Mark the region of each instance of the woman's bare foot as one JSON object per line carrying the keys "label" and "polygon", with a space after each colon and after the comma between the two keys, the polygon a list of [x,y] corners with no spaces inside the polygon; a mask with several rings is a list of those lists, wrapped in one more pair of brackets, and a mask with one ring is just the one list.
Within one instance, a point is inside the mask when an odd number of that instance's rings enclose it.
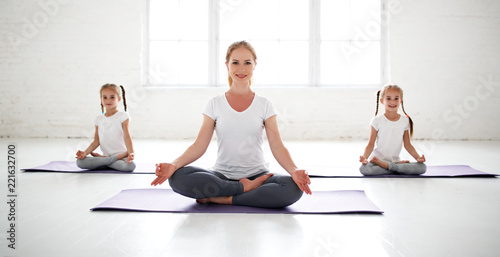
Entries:
{"label": "woman's bare foot", "polygon": [[370,161],[370,162],[375,164],[383,168],[388,169],[389,167],[388,163],[377,158],[378,157],[373,157]]}
{"label": "woman's bare foot", "polygon": [[403,161],[399,161],[398,164],[406,163],[410,163],[410,161],[408,160],[401,160]]}
{"label": "woman's bare foot", "polygon": [[257,179],[251,180],[250,180],[246,178],[240,179],[239,182],[243,184],[244,190],[244,192],[247,192],[255,189],[262,185],[265,181],[273,175],[272,173],[269,173],[256,178]]}
{"label": "woman's bare foot", "polygon": [[120,160],[128,156],[128,152],[125,152],[117,155],[117,160]]}
{"label": "woman's bare foot", "polygon": [[200,204],[209,203],[224,204],[231,205],[232,203],[232,196],[222,196],[220,197],[214,197],[201,199],[197,199],[196,202]]}

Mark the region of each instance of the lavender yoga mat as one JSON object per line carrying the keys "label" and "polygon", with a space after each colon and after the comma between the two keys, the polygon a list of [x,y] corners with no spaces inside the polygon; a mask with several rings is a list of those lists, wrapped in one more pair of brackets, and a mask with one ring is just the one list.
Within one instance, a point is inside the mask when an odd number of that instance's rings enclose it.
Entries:
{"label": "lavender yoga mat", "polygon": [[305,195],[297,202],[285,208],[273,209],[231,205],[207,204],[199,204],[193,199],[182,196],[169,189],[128,189],[123,191],[90,210],[108,210],[131,211],[158,212],[199,213],[276,213],[299,214],[321,214],[344,213],[373,213],[380,214],[384,212],[371,202],[362,190],[319,191],[312,192],[312,195]]}
{"label": "lavender yoga mat", "polygon": [[[323,177],[328,178],[355,178],[362,177],[369,178],[392,177],[418,178],[441,177],[492,177],[499,176],[496,174],[491,174],[474,169],[466,165],[446,165],[442,166],[428,166],[426,174],[418,175],[391,175],[369,176],[363,176],[359,171],[359,167],[335,166],[306,166],[310,177],[315,177],[319,178]],[[111,169],[105,169],[91,170],[81,169],[76,166],[76,162],[66,161],[53,161],[53,162],[32,168],[22,169],[23,171],[30,172],[55,172],[78,173],[100,173],[123,174],[155,174],[155,165],[151,163],[136,163],[136,169],[132,172],[124,172]]]}
{"label": "lavender yoga mat", "polygon": [[126,172],[114,170],[109,168],[105,169],[97,169],[93,170],[83,169],[78,168],[75,161],[71,162],[72,161],[51,161],[53,162],[32,168],[26,169],[22,169],[23,171],[28,172],[54,172],[77,173],[105,173],[128,174],[155,174],[155,164],[141,163],[136,163],[136,169],[131,172]]}
{"label": "lavender yoga mat", "polygon": [[359,167],[337,167],[333,166],[329,167],[324,166],[320,167],[316,166],[316,167],[311,166],[308,171],[310,177],[339,178],[355,178],[359,177],[370,178],[385,178],[389,177],[408,178],[418,178],[447,177],[494,177],[499,175],[497,174],[492,174],[474,169],[467,165],[444,165],[440,166],[427,166],[427,172],[421,175],[388,175],[366,176],[362,175],[359,171]]}

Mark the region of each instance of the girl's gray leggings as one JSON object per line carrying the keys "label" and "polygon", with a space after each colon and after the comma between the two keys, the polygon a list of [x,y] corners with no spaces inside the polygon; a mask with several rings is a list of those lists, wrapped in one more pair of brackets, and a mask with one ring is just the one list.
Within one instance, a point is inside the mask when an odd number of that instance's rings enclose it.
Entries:
{"label": "girl's gray leggings", "polygon": [[76,163],[79,168],[84,169],[104,169],[108,167],[119,171],[130,172],[134,170],[136,166],[134,162],[128,163],[126,162],[126,158],[121,160],[117,160],[117,156],[103,157],[86,157],[83,159],[77,159]]}
{"label": "girl's gray leggings", "polygon": [[387,169],[381,167],[373,163],[369,163],[361,165],[360,170],[361,173],[366,176],[383,175],[399,175],[397,174],[406,175],[418,175],[422,174],[426,172],[426,165],[423,163],[413,162],[415,163],[393,163],[389,162],[389,168]]}
{"label": "girl's gray leggings", "polygon": [[[187,166],[179,169],[169,178],[169,184],[174,191],[184,196],[196,199],[201,199],[210,197],[227,196],[233,196],[232,201],[233,205],[239,205],[268,208],[282,208],[291,205],[301,198],[302,192],[298,187],[290,176],[278,175],[274,175],[265,181],[263,185],[251,191],[244,193],[243,184],[236,180],[229,179],[219,172],[207,170],[202,168],[191,166]],[[269,172],[264,172],[248,179],[252,180]]]}

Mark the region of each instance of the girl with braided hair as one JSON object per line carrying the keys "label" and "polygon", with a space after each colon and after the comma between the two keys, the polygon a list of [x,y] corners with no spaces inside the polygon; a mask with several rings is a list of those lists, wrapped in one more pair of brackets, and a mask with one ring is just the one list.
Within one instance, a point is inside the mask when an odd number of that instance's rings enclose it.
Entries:
{"label": "girl with braided hair", "polygon": [[[95,119],[95,133],[93,141],[85,151],[79,150],[76,154],[76,163],[79,168],[86,169],[96,169],[108,167],[120,171],[130,172],[134,170],[136,166],[133,161],[135,156],[131,137],[129,131],[129,124],[130,116],[127,112],[125,93],[123,86],[118,87],[117,85],[108,83],[102,86],[100,92],[102,114]],[[117,109],[118,104],[123,98],[124,112]],[[103,155],[92,152],[98,147],[100,147]],[[86,157],[89,153],[93,157]],[[120,98],[120,88],[122,93]]]}
{"label": "girl with braided hair", "polygon": [[[426,172],[425,155],[420,156],[410,142],[413,134],[413,123],[410,117],[406,114],[403,104],[403,90],[396,85],[388,85],[377,92],[377,108],[375,113],[375,117],[371,120],[371,131],[369,141],[365,149],[364,154],[359,157],[362,164],[359,171],[364,175],[368,176],[373,175],[395,175],[399,174],[406,175],[418,175]],[[406,160],[401,161],[399,156],[402,149],[403,145],[408,152],[417,162],[411,163]],[[379,102],[384,106],[385,110],[384,115],[377,116],[378,112]],[[405,116],[398,113],[400,105]]]}

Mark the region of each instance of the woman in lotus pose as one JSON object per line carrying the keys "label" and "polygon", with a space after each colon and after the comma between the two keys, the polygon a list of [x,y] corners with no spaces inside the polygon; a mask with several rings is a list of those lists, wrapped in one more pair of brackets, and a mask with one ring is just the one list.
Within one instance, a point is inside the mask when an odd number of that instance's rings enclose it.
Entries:
{"label": "woman in lotus pose", "polygon": [[[226,55],[226,64],[228,72],[229,89],[225,94],[214,97],[208,103],[203,113],[203,122],[195,142],[179,157],[172,162],[156,164],[156,178],[151,184],[155,186],[161,184],[167,180],[174,191],[182,195],[196,199],[200,203],[208,202],[270,208],[280,208],[290,205],[299,200],[303,193],[312,194],[309,186],[310,180],[305,170],[297,168],[281,139],[277,124],[276,113],[272,104],[269,100],[256,94],[250,88],[252,77],[256,64],[256,55],[252,46],[243,40],[232,44],[228,49]],[[205,152],[215,131],[217,135],[218,151],[217,159],[214,167],[210,170],[192,166],[186,166],[201,157]],[[268,171],[268,166],[264,158],[262,147],[263,139],[262,134],[265,129],[272,153],[280,165],[288,172],[290,176],[272,174]]]}

